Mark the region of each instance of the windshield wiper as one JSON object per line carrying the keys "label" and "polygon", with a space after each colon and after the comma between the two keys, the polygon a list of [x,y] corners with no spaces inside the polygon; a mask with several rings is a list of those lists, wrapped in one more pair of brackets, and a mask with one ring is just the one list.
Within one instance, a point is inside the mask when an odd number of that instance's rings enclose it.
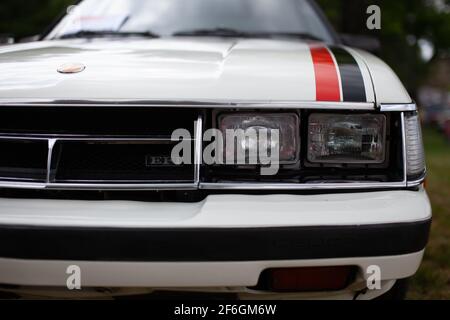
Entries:
{"label": "windshield wiper", "polygon": [[230,28],[214,28],[212,29],[201,29],[182,31],[177,32],[171,35],[174,36],[207,36],[230,37],[257,38],[265,38],[284,37],[302,39],[306,39],[319,41],[323,41],[323,40],[313,35],[308,33],[288,32],[253,32],[244,31]]}
{"label": "windshield wiper", "polygon": [[136,36],[152,38],[157,38],[160,36],[151,32],[132,32],[110,31],[99,31],[83,30],[77,31],[79,32],[70,33],[60,36],[59,39],[83,38],[106,37],[127,37]]}

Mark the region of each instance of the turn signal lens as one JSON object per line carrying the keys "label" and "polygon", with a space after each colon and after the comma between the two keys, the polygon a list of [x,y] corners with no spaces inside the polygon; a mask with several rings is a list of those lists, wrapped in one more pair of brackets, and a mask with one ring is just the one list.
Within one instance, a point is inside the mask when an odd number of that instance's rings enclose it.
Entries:
{"label": "turn signal lens", "polygon": [[423,143],[422,138],[421,127],[419,117],[417,113],[413,113],[405,115],[405,124],[406,146],[407,172],[409,178],[416,178],[421,175],[425,172],[425,157]]}

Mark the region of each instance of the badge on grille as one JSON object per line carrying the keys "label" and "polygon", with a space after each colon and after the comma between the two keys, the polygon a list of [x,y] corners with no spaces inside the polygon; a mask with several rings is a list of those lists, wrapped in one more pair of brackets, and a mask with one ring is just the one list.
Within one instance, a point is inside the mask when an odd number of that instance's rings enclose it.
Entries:
{"label": "badge on grille", "polygon": [[170,156],[157,156],[147,155],[146,158],[146,167],[159,166],[173,166],[174,164]]}

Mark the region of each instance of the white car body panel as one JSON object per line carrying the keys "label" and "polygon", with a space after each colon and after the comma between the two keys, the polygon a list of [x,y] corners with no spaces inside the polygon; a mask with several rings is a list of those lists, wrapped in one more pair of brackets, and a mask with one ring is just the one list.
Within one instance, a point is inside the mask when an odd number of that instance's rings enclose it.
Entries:
{"label": "white car body panel", "polygon": [[[99,40],[92,42],[85,40],[52,41],[28,45],[18,45],[14,51],[11,46],[0,54],[0,63],[2,68],[0,98],[47,98],[69,100],[110,99],[186,100],[296,100],[315,101],[315,88],[313,66],[308,48],[304,43],[291,41],[192,39],[122,40]],[[59,74],[56,70],[61,65],[70,62],[79,62],[86,65],[86,70],[80,74],[72,75]]]}
{"label": "white car body panel", "polygon": [[354,52],[355,56],[359,55],[366,64],[370,72],[375,90],[376,100],[380,104],[398,104],[411,103],[412,99],[398,77],[388,65],[376,56],[362,50],[348,48],[349,51]]}
{"label": "white car body panel", "polygon": [[[375,192],[352,194],[332,194],[301,196],[277,195],[263,196],[223,195],[209,196],[204,202],[191,204],[106,201],[30,200],[0,199],[0,224],[27,227],[89,227],[122,228],[248,228],[293,226],[360,225],[385,224],[424,221],[432,217],[427,194],[423,189],[419,192],[409,191]],[[392,256],[360,257],[268,261],[192,262],[117,262],[30,260],[0,258],[0,283],[21,285],[28,286],[63,287],[67,278],[65,271],[69,265],[78,265],[82,271],[82,287],[147,287],[152,289],[218,292],[236,292],[241,298],[276,299],[352,299],[356,292],[365,288],[367,275],[365,271],[370,264],[381,267],[383,284],[381,290],[369,291],[359,299],[373,298],[386,292],[393,284],[393,280],[410,277],[418,270],[424,251],[414,253]],[[358,277],[346,290],[335,292],[286,294],[258,292],[247,288],[256,285],[262,271],[269,268],[288,267],[334,266],[353,265],[358,267]]]}
{"label": "white car body panel", "polygon": [[[0,100],[16,99],[31,100],[47,99],[73,101],[106,99],[112,101],[128,100],[183,101],[265,101],[310,102],[316,100],[316,87],[312,58],[309,46],[306,42],[289,40],[194,38],[180,38],[98,40],[93,41],[80,39],[47,41],[7,46],[0,49],[0,64],[2,71],[0,75]],[[348,49],[353,52],[363,76],[368,103],[410,103],[411,99],[398,79],[389,67],[379,59],[365,52]],[[59,74],[56,69],[65,63],[83,63],[87,69],[79,74]]]}
{"label": "white car body panel", "polygon": [[253,228],[299,226],[332,226],[385,224],[423,221],[431,218],[431,210],[426,192],[422,189],[420,192],[410,191],[394,191],[340,194],[306,195],[269,195],[261,196],[239,195],[210,195],[204,201],[197,203],[156,203],[116,201],[90,201],[15,199],[0,199],[0,225],[64,227],[148,228]]}
{"label": "white car body panel", "polygon": [[[218,262],[97,262],[75,261],[52,261],[5,259],[0,258],[0,283],[27,286],[62,287],[66,285],[67,277],[66,270],[69,265],[78,265],[82,271],[82,287],[147,287],[157,290],[158,288],[210,292],[234,292],[252,294],[252,298],[263,297],[268,293],[253,291],[246,288],[255,286],[262,271],[269,268],[300,267],[339,266],[352,265],[357,266],[359,270],[357,279],[348,289],[342,292],[329,292],[294,294],[271,294],[269,298],[277,299],[288,298],[307,298],[318,297],[334,299],[340,295],[354,296],[356,291],[364,289],[368,275],[364,272],[370,265],[377,265],[382,269],[381,281],[400,279],[411,276],[417,271],[423,256],[423,251],[415,253],[398,256],[308,260],[264,261]],[[386,290],[373,290],[372,295],[381,295]]]}

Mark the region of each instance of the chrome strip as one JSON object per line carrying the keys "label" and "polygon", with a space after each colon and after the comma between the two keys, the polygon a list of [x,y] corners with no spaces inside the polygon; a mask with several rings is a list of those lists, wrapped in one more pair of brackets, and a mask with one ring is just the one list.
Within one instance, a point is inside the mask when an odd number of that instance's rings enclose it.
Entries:
{"label": "chrome strip", "polygon": [[8,181],[0,181],[0,188],[4,188],[21,189],[45,189],[46,184],[44,183],[26,182],[16,181],[12,182]]}
{"label": "chrome strip", "polygon": [[202,141],[203,143],[203,120],[201,115],[199,115],[196,123],[195,134],[195,138],[194,136],[195,141],[194,156],[194,180],[197,185],[201,184],[200,183],[201,166],[202,162],[203,146]]}
{"label": "chrome strip", "polygon": [[264,109],[276,108],[291,109],[314,109],[337,110],[375,110],[375,104],[368,102],[357,103],[351,102],[331,102],[309,101],[238,101],[234,100],[228,101],[209,100],[187,101],[165,101],[139,100],[115,100],[113,101],[105,99],[88,100],[80,101],[69,100],[23,99],[0,99],[0,105],[5,106],[30,107],[40,106],[45,107],[138,107],[162,107],[167,108],[171,107],[188,108],[219,108]]}
{"label": "chrome strip", "polygon": [[407,156],[406,137],[406,130],[405,115],[402,111],[401,115],[401,119],[402,139],[402,148],[403,162],[403,166],[404,180],[406,186],[408,181],[407,176]]}
{"label": "chrome strip", "polygon": [[[169,144],[175,142],[168,138],[157,138],[135,137],[105,137],[97,136],[99,137],[76,136],[77,135],[69,136],[61,136],[53,135],[49,136],[41,135],[43,136],[23,135],[15,135],[1,134],[0,132],[0,140],[18,140],[33,141],[31,140],[40,141],[54,140],[61,141],[96,141],[100,142],[103,141],[107,142],[111,141],[126,142],[166,142]],[[194,139],[185,139],[188,141],[194,141]]]}
{"label": "chrome strip", "polygon": [[381,112],[402,112],[417,111],[417,105],[414,103],[411,103],[407,104],[381,104],[379,107]]}
{"label": "chrome strip", "polygon": [[105,190],[116,190],[145,191],[168,190],[197,190],[199,186],[195,183],[184,183],[144,184],[109,184],[87,183],[46,183],[18,182],[0,181],[0,188],[26,189],[49,190],[94,190],[98,191]]}
{"label": "chrome strip", "polygon": [[[275,183],[271,184],[267,183],[200,183],[156,184],[108,184],[86,183],[40,183],[14,182],[0,181],[0,188],[30,189],[53,190],[95,190],[99,191],[104,190],[119,190],[142,191],[171,190],[258,190],[317,190],[336,190],[391,189],[405,188],[404,182],[380,183],[328,183],[306,184],[285,184]],[[416,186],[423,181],[415,181],[410,183],[406,186],[411,187]]]}
{"label": "chrome strip", "polygon": [[412,181],[408,181],[407,186],[408,187],[415,187],[419,186],[424,183],[424,182],[426,178],[426,173],[420,178]]}
{"label": "chrome strip", "polygon": [[16,136],[0,135],[0,140],[12,140],[31,141],[42,141],[42,142],[50,140],[48,139],[50,138],[40,137],[36,137],[25,135]]}
{"label": "chrome strip", "polygon": [[200,189],[213,190],[213,189],[222,190],[343,190],[366,189],[384,189],[405,188],[405,182],[379,183],[330,183],[300,184],[260,183],[200,183]]}
{"label": "chrome strip", "polygon": [[138,184],[111,184],[81,183],[51,183],[44,186],[44,189],[69,190],[121,190],[144,191],[169,190],[196,190],[198,187],[196,183],[172,183]]}
{"label": "chrome strip", "polygon": [[254,108],[259,108],[268,109],[273,108],[296,109],[307,109],[346,110],[374,110],[378,109],[383,112],[392,112],[397,111],[399,112],[416,111],[418,106],[414,103],[395,103],[391,104],[387,103],[380,104],[376,107],[374,103],[368,102],[332,102],[310,101],[278,101],[274,100],[268,101],[256,101],[237,100],[223,101],[219,100],[173,101],[163,101],[140,99],[133,100],[123,99],[114,100],[102,99],[80,100],[60,100],[38,99],[0,99],[0,105],[5,106],[30,107],[52,107],[50,106],[59,107],[156,107],[205,108],[241,108],[245,109]]}
{"label": "chrome strip", "polygon": [[55,145],[57,141],[57,139],[49,139],[48,142],[48,149],[47,162],[47,166],[46,183],[48,184],[51,182],[52,164],[53,150]]}

